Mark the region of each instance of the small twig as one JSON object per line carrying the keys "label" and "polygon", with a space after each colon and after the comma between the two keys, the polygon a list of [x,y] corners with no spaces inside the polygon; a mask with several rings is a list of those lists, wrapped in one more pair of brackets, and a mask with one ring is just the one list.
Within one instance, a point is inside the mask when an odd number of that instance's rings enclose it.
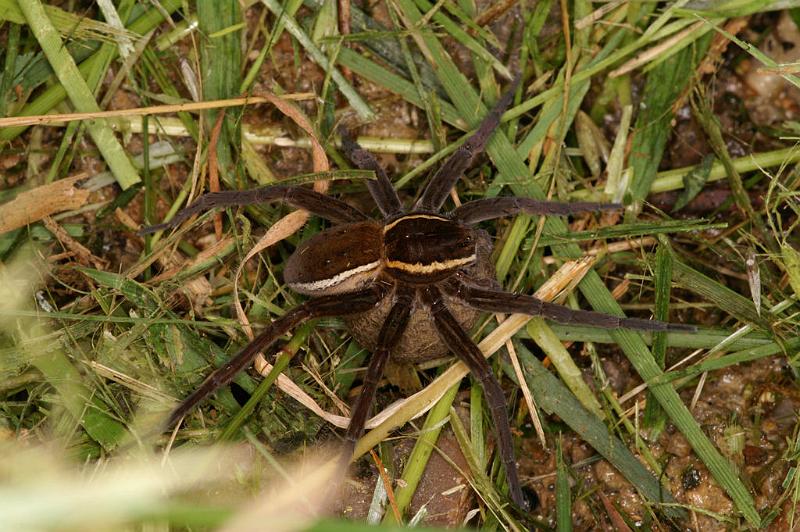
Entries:
{"label": "small twig", "polygon": [[[111,118],[131,116],[141,117],[147,115],[187,112],[196,112],[204,110],[225,108],[266,103],[270,103],[270,98],[255,95],[246,97],[198,102],[190,102],[178,104],[151,106],[129,109],[123,109],[104,111],[23,116],[0,118],[0,128],[49,124],[63,122],[91,120],[102,118]],[[281,94],[280,99],[301,101],[315,99],[316,95],[312,93]]]}
{"label": "small twig", "polygon": [[370,450],[371,456],[375,462],[384,485],[387,496],[395,518],[397,523],[402,523],[401,517],[395,498],[393,489],[389,478],[385,468],[380,458],[374,450]]}
{"label": "small twig", "polygon": [[[222,110],[217,117],[209,139],[208,165],[209,177],[209,192],[220,192],[219,171],[219,166],[217,147],[226,112]],[[217,212],[214,216],[214,223],[215,235],[218,241],[222,239],[222,212]]]}

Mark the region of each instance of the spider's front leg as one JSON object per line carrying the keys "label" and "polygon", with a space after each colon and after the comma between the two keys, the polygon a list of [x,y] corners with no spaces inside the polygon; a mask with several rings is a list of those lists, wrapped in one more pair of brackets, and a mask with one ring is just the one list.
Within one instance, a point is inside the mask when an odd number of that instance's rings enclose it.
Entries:
{"label": "spider's front leg", "polygon": [[442,205],[449,195],[451,190],[468,167],[473,157],[484,151],[486,145],[493,132],[499,124],[502,114],[508,107],[513,99],[520,78],[518,75],[495,105],[484,118],[475,133],[464,142],[449,159],[445,161],[430,180],[414,207],[414,211],[431,211],[438,212]]}
{"label": "spider's front leg", "polygon": [[221,387],[229,383],[237,374],[251,363],[258,353],[271,346],[278,338],[309,319],[358,313],[370,310],[387,294],[388,287],[380,283],[376,283],[369,288],[356,292],[319,297],[308,301],[291,310],[270,324],[249,344],[225,364],[209,375],[199,387],[173,410],[165,424],[165,428],[171,428],[199,403]]}
{"label": "spider's front leg", "polygon": [[614,210],[621,209],[623,205],[616,203],[581,202],[564,203],[560,202],[538,200],[531,198],[505,197],[495,197],[477,200],[466,203],[457,208],[450,213],[450,217],[455,220],[467,224],[474,224],[482,221],[519,214],[542,215],[566,215],[597,211]]}
{"label": "spider's front leg", "polygon": [[478,380],[484,392],[492,417],[500,453],[500,457],[505,469],[511,499],[523,509],[527,509],[527,503],[523,497],[517,469],[510,425],[505,398],[501,386],[493,374],[491,368],[478,347],[471,339],[442,301],[442,294],[435,286],[429,286],[421,291],[422,301],[430,310],[435,326],[443,341],[457,357],[465,363],[474,377]]}
{"label": "spider's front leg", "polygon": [[560,305],[544,301],[532,296],[482,288],[456,281],[447,284],[445,288],[446,292],[462,300],[474,308],[488,312],[517,313],[543,317],[559,323],[587,325],[606,329],[623,328],[647,331],[672,331],[695,332],[697,327],[689,325],[668,323],[655,320],[621,317],[594,311],[576,310]]}
{"label": "spider's front leg", "polygon": [[303,187],[295,186],[273,185],[257,189],[237,191],[237,190],[208,193],[200,197],[191,205],[178,212],[171,221],[146,227],[139,231],[140,235],[149,234],[161,230],[175,227],[193,215],[215,208],[251,205],[271,201],[279,201],[310,212],[335,223],[348,223],[368,220],[367,216],[357,209],[340,200]]}
{"label": "spider's front leg", "polygon": [[339,132],[342,141],[341,148],[350,161],[360,169],[374,171],[377,179],[367,181],[368,190],[385,218],[399,214],[403,211],[402,204],[392,184],[385,171],[380,165],[374,155],[362,148],[352,138],[344,127],[340,127]]}

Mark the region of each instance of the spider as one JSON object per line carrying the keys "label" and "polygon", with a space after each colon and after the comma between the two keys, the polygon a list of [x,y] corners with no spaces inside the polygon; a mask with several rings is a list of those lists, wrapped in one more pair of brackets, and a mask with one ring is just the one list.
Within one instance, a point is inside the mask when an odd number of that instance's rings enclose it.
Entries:
{"label": "spider", "polygon": [[521,507],[526,508],[520,484],[504,394],[486,359],[466,331],[473,326],[481,312],[523,313],[565,323],[584,324],[604,328],[625,328],[654,331],[678,330],[692,331],[695,327],[572,309],[527,295],[503,292],[497,284],[489,257],[492,247],[488,234],[474,226],[479,222],[516,214],[561,215],[620,208],[620,204],[547,202],[529,198],[499,197],[468,202],[446,214],[439,213],[450,192],[475,155],[481,153],[515,94],[516,81],[484,118],[478,128],[436,172],[410,210],[404,208],[387,175],[375,158],[343,134],[343,151],[358,168],[374,171],[376,178],[366,184],[383,218],[376,221],[343,201],[301,187],[276,185],[248,191],[225,191],[206,194],[166,223],[147,227],[141,234],[174,227],[194,214],[216,207],[240,206],[268,201],[281,201],[331,221],[334,225],[301,243],[285,264],[284,281],[291,289],[311,298],[266,326],[255,339],[209,377],[170,414],[166,426],[176,425],[189,411],[251,363],[257,353],[271,346],[277,339],[307,320],[331,316],[344,316],[355,339],[372,351],[361,391],[354,404],[342,454],[349,460],[356,441],[361,435],[386,364],[390,357],[405,361],[426,360],[449,351],[465,363],[483,389],[490,411],[512,501]]}

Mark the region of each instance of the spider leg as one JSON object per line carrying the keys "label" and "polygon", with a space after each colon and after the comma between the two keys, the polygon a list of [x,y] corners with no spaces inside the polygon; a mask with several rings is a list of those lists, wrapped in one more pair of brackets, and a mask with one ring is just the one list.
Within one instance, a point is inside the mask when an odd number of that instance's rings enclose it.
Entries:
{"label": "spider leg", "polygon": [[511,499],[520,507],[526,509],[527,505],[523,497],[517,471],[509,420],[506,409],[507,408],[504,394],[487,361],[477,346],[470,338],[442,301],[442,294],[436,287],[430,286],[421,291],[423,303],[429,307],[435,326],[443,341],[459,359],[463,361],[480,384],[484,392],[492,417],[499,446],[500,456],[505,468]]}
{"label": "spider leg", "polygon": [[504,197],[497,197],[477,200],[463,204],[450,213],[452,219],[468,224],[472,224],[487,220],[523,213],[537,215],[566,215],[594,211],[622,209],[623,205],[616,203],[579,202],[566,203],[550,201],[543,201],[530,198]]}
{"label": "spider leg", "polygon": [[369,218],[357,209],[340,200],[303,187],[293,186],[274,185],[251,190],[233,190],[209,193],[199,197],[193,204],[179,211],[171,221],[146,227],[140,230],[139,234],[143,235],[170,228],[175,227],[194,214],[215,208],[247,205],[277,200],[308,211],[321,217],[336,223],[348,223],[366,220]]}
{"label": "spider leg", "polygon": [[352,411],[351,420],[345,435],[346,445],[342,459],[349,463],[356,442],[363,434],[365,424],[374,400],[379,381],[383,374],[385,366],[393,349],[399,342],[408,323],[412,308],[414,297],[414,290],[401,285],[397,289],[395,296],[396,301],[386,318],[379,333],[376,347],[371,356],[363,382],[362,390],[356,401]]}
{"label": "spider leg", "polygon": [[341,147],[348,159],[360,169],[374,171],[378,180],[367,180],[367,186],[369,191],[384,217],[394,216],[403,212],[402,204],[392,184],[385,171],[371,153],[365,150],[352,138],[344,127],[340,127],[339,132],[342,142]]}
{"label": "spider leg", "polygon": [[461,299],[469,305],[477,309],[488,312],[519,313],[534,316],[540,316],[564,324],[580,324],[609,329],[622,328],[649,331],[679,331],[692,332],[696,331],[696,327],[689,325],[668,323],[655,320],[622,317],[594,311],[574,310],[564,306],[544,301],[532,296],[501,291],[480,288],[460,282],[448,283],[445,288],[446,292]]}
{"label": "spider leg", "polygon": [[165,428],[172,427],[199,403],[221,387],[227,384],[242,370],[249,365],[259,352],[267,348],[281,336],[307,320],[321,317],[334,316],[364,312],[374,307],[387,293],[387,287],[380,283],[376,283],[369,288],[353,293],[324,296],[312,299],[294,308],[270,324],[251,342],[225,364],[209,375],[198,388],[174,409],[165,423]]}
{"label": "spider leg", "polygon": [[473,157],[484,150],[486,144],[492,133],[499,125],[501,116],[510,104],[512,100],[520,79],[518,76],[508,89],[484,118],[475,133],[462,144],[451,157],[444,162],[428,183],[423,193],[416,203],[413,210],[430,211],[438,211],[461,176],[469,165]]}

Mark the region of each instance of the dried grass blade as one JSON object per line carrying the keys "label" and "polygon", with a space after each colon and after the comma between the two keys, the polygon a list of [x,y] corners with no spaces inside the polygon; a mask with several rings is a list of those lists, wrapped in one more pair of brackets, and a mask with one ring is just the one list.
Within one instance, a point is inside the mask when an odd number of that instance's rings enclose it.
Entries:
{"label": "dried grass blade", "polygon": [[73,186],[78,182],[87,178],[88,174],[82,173],[71,177],[62,179],[53,183],[37,187],[19,194],[12,200],[0,206],[0,234],[39,221],[45,217],[56,213],[81,208],[89,198],[89,191],[77,188]]}

